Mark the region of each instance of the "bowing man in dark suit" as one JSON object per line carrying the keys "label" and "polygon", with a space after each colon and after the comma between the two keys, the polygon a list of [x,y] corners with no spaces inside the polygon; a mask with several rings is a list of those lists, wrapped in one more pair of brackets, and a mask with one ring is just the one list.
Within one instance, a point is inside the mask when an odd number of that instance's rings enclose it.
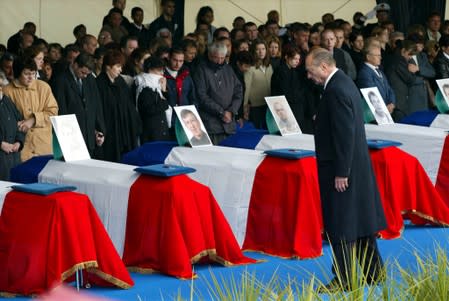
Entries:
{"label": "bowing man in dark suit", "polygon": [[104,133],[105,129],[103,111],[101,100],[95,80],[91,73],[95,66],[94,58],[90,55],[86,53],[81,53],[55,80],[52,86],[53,92],[58,104],[59,110],[59,115],[70,114],[75,114],[85,141],[87,148],[92,156],[95,146],[101,146],[104,140]]}
{"label": "bowing man in dark suit", "polygon": [[317,112],[315,122],[315,143],[324,226],[325,233],[330,241],[334,253],[333,272],[336,277],[323,288],[330,290],[343,289],[350,289],[349,284],[351,265],[351,256],[352,250],[363,250],[355,253],[361,264],[366,250],[366,259],[362,267],[365,276],[368,283],[374,283],[383,276],[383,263],[377,248],[376,233],[386,227],[386,222],[370,160],[366,141],[360,93],[352,80],[342,71],[337,68],[334,59],[329,51],[320,48],[312,51],[306,59],[306,67],[309,78],[319,85],[324,85],[324,91]]}

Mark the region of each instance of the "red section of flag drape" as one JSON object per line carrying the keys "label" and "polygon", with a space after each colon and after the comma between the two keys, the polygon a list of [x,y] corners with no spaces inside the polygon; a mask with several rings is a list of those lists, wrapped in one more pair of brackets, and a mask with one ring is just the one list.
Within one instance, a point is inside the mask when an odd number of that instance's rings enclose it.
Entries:
{"label": "red section of flag drape", "polygon": [[251,196],[245,240],[242,249],[259,251],[269,254],[284,257],[313,258],[322,255],[322,216],[316,162],[314,157],[292,160],[270,157],[266,157],[257,169],[255,177]]}
{"label": "red section of flag drape", "polygon": [[443,225],[449,225],[449,208],[440,196],[422,166],[416,158],[401,150],[396,147],[388,147],[381,150],[370,150],[373,168],[375,173],[387,222],[387,228],[379,233],[381,237],[387,239],[391,239],[399,237],[404,226],[403,219],[410,219],[412,223],[420,225],[428,223]]}
{"label": "red section of flag drape", "polygon": [[[321,237],[322,221],[315,158],[309,158],[293,161],[283,159],[266,157],[257,170],[252,192],[248,217],[248,221],[243,249],[259,251],[274,255],[285,257],[311,258],[321,255]],[[400,237],[404,226],[404,219],[408,219],[416,225],[433,224],[449,226],[449,208],[436,190],[422,166],[416,158],[395,147],[389,147],[379,150],[369,150],[387,222],[387,228],[379,233],[383,239],[392,239]],[[446,166],[449,173],[449,164],[440,165],[440,170]]]}
{"label": "red section of flag drape", "polygon": [[257,261],[243,255],[230,227],[209,188],[183,175],[165,178],[141,175],[131,187],[129,200],[125,244],[123,259],[125,265],[136,271],[147,272],[155,271],[181,278],[189,279],[195,276],[192,270],[192,264],[200,260],[206,259],[220,263],[226,266],[253,263]]}
{"label": "red section of flag drape", "polygon": [[443,150],[441,156],[440,163],[435,186],[440,195],[445,202],[449,207],[449,134],[445,139]]}
{"label": "red section of flag drape", "polygon": [[35,194],[12,191],[7,193],[0,218],[0,292],[26,295],[40,293],[70,278],[78,268],[87,269],[83,280],[90,283],[109,286],[113,285],[123,288],[130,288],[134,283],[120,258],[104,228],[95,210],[86,195],[72,192],[60,192],[45,196]]}

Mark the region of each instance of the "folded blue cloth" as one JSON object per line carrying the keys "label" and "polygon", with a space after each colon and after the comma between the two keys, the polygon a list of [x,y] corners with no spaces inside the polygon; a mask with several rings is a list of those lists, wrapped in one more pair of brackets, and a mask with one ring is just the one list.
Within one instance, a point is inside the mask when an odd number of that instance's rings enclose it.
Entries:
{"label": "folded blue cloth", "polygon": [[56,192],[73,191],[77,189],[77,187],[73,186],[56,184],[46,183],[30,183],[32,184],[14,185],[10,187],[14,190],[15,190],[23,192],[32,193],[42,195],[48,195]]}
{"label": "folded blue cloth", "polygon": [[146,143],[139,147],[123,155],[121,163],[132,165],[140,166],[144,166],[163,163],[170,152],[174,147],[178,146],[178,143],[174,141],[154,141]]}
{"label": "folded blue cloth", "polygon": [[194,168],[174,165],[162,164],[155,164],[157,165],[153,165],[138,167],[134,169],[137,172],[144,174],[163,177],[169,177],[184,174],[191,173],[196,171]]}
{"label": "folded blue cloth", "polygon": [[301,158],[315,156],[315,152],[310,150],[308,150],[287,148],[285,149],[277,149],[267,150],[263,152],[269,156],[278,157],[288,159],[299,159]]}
{"label": "folded blue cloth", "polygon": [[402,143],[395,141],[379,139],[368,139],[367,142],[369,148],[374,149],[380,149],[385,148],[391,146],[398,146],[402,145]]}
{"label": "folded blue cloth", "polygon": [[244,130],[240,129],[234,134],[221,141],[219,145],[224,146],[240,148],[251,149],[255,149],[257,145],[260,141],[264,135],[268,134],[268,130],[254,129],[250,129]]}
{"label": "folded blue cloth", "polygon": [[53,155],[46,155],[42,156],[36,156],[22,163],[11,169],[9,181],[17,183],[21,183],[25,184],[38,182],[38,175],[43,169],[49,161],[53,159]]}
{"label": "folded blue cloth", "polygon": [[426,110],[424,111],[418,111],[406,116],[399,121],[399,123],[416,125],[421,126],[425,126],[429,127],[440,112],[433,110]]}

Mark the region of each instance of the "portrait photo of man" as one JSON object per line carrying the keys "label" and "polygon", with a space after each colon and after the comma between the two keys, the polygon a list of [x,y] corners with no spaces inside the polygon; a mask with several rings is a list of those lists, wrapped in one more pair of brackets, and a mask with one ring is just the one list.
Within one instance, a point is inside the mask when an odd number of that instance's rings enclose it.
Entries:
{"label": "portrait photo of man", "polygon": [[196,109],[192,104],[188,106],[179,106],[175,107],[176,113],[181,123],[189,141],[192,147],[212,145],[211,141],[208,135]]}
{"label": "portrait photo of man", "polygon": [[449,78],[444,78],[446,79],[442,79],[436,80],[437,84],[442,95],[447,105],[449,106]]}
{"label": "portrait photo of man", "polygon": [[377,87],[373,87],[371,88],[360,89],[361,91],[376,121],[378,125],[389,124],[395,123],[394,122]]}
{"label": "portrait photo of man", "polygon": [[265,98],[269,108],[275,120],[277,126],[281,134],[281,135],[300,134],[301,130],[286,99],[284,96],[276,96],[272,97],[267,97]]}
{"label": "portrait photo of man", "polygon": [[449,99],[449,84],[444,84],[443,87],[443,93],[446,99]]}

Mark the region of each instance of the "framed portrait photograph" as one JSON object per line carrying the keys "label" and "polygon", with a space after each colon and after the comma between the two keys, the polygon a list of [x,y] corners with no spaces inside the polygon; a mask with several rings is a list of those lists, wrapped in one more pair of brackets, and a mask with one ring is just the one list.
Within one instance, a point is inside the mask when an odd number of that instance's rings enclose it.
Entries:
{"label": "framed portrait photograph", "polygon": [[174,107],[174,109],[190,144],[192,147],[207,146],[213,145],[210,139],[202,121],[194,105],[189,105],[187,106],[178,106]]}
{"label": "framed portrait photograph", "polygon": [[439,90],[446,104],[446,106],[449,106],[449,78],[443,78],[445,79],[440,79],[436,80]]}
{"label": "framed portrait photograph", "polygon": [[297,134],[301,134],[302,132],[295,118],[286,98],[282,95],[283,96],[277,96],[265,97],[266,102],[271,113],[280,132],[282,136],[287,135]]}
{"label": "framed portrait photograph", "polygon": [[361,92],[376,121],[378,125],[393,124],[394,122],[379,91],[377,87],[366,88],[360,89]]}
{"label": "framed portrait photograph", "polygon": [[67,162],[81,160],[85,160],[90,159],[90,156],[78,123],[75,114],[70,114],[68,115],[51,116],[50,119],[54,131],[63,155],[65,161]]}

